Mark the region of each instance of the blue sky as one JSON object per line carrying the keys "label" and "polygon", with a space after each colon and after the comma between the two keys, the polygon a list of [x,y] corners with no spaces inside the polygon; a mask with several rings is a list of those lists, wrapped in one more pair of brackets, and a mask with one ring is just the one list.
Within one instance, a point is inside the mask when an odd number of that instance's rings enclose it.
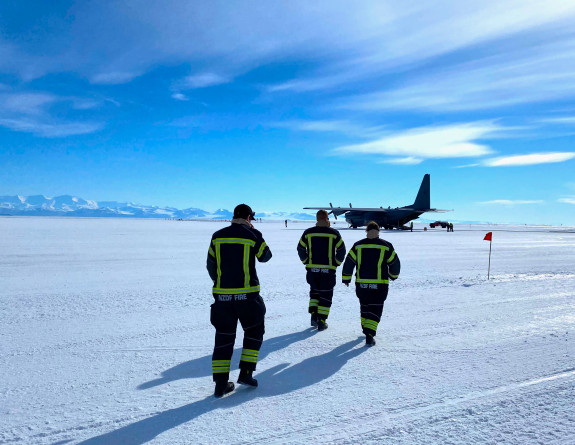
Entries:
{"label": "blue sky", "polygon": [[299,211],[302,207],[323,205],[400,206],[412,203],[424,173],[431,173],[432,207],[455,209],[450,219],[575,225],[575,2],[571,1],[320,1],[100,1],[25,1],[0,3],[0,195],[72,194],[93,200],[114,200],[176,207],[229,208],[246,201],[257,211]]}

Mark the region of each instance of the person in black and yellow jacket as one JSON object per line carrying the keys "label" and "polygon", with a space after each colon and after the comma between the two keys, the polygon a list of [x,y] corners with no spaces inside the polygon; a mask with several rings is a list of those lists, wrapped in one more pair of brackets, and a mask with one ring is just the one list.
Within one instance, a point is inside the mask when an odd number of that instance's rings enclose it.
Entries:
{"label": "person in black and yellow jacket", "polygon": [[234,211],[234,218],[229,226],[215,232],[212,237],[207,257],[207,268],[213,283],[212,291],[215,301],[211,306],[210,320],[216,331],[212,363],[213,379],[216,384],[214,395],[220,397],[234,390],[234,383],[228,382],[238,319],[244,331],[243,348],[239,364],[240,372],[238,383],[257,387],[259,382],[251,376],[255,369],[265,330],[264,321],[266,310],[264,302],[259,293],[260,286],[255,267],[255,261],[266,262],[273,256],[261,234],[251,223],[256,215],[247,204],[239,204]]}
{"label": "person in black and yellow jacket", "polygon": [[329,217],[327,211],[319,210],[316,215],[317,222],[315,226],[304,231],[298,243],[297,250],[299,256],[307,271],[306,278],[307,282],[310,286],[309,312],[311,316],[311,325],[317,327],[319,331],[325,330],[328,326],[326,322],[332,305],[333,291],[336,281],[336,269],[344,261],[346,250],[345,245],[338,231],[330,227]]}
{"label": "person in black and yellow jacket", "polygon": [[361,321],[362,330],[366,337],[366,346],[375,346],[375,337],[379,322],[380,322],[384,304],[388,294],[389,280],[396,280],[400,273],[400,260],[391,243],[379,238],[379,225],[372,221],[366,227],[367,237],[355,243],[347,256],[343,267],[342,278],[344,284],[348,287],[355,267],[356,269],[356,294],[360,301]]}

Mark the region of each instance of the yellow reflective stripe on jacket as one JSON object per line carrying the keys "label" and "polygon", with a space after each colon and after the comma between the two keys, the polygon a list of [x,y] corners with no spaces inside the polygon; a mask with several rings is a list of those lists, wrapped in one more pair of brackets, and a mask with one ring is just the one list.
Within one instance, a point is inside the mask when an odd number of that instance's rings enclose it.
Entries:
{"label": "yellow reflective stripe on jacket", "polygon": [[389,273],[389,275],[390,277],[395,279],[398,278],[399,275],[395,275],[391,273]]}
{"label": "yellow reflective stripe on jacket", "polygon": [[351,281],[352,276],[350,275],[342,275],[342,280],[345,281]]}
{"label": "yellow reflective stripe on jacket", "polygon": [[214,245],[215,244],[224,244],[228,243],[235,244],[246,244],[252,247],[255,247],[256,242],[252,240],[248,239],[240,238],[217,238],[213,240]]}
{"label": "yellow reflective stripe on jacket", "polygon": [[396,257],[396,253],[394,250],[393,252],[387,261],[387,263],[391,263],[395,258]]}
{"label": "yellow reflective stripe on jacket", "polygon": [[341,240],[336,244],[336,249],[338,249],[341,245],[343,243],[343,239],[339,239]]}
{"label": "yellow reflective stripe on jacket", "polygon": [[242,288],[224,288],[214,287],[212,290],[213,293],[220,294],[238,294],[249,293],[258,292],[260,291],[260,287],[259,285],[257,286],[248,287]]}
{"label": "yellow reflective stripe on jacket", "polygon": [[249,253],[250,245],[246,244],[244,244],[243,262],[244,280],[244,288],[248,288],[250,286],[250,282],[249,261]]}
{"label": "yellow reflective stripe on jacket", "polygon": [[213,249],[212,248],[211,246],[209,249],[209,252],[208,252],[210,256],[215,257],[215,253]]}
{"label": "yellow reflective stripe on jacket", "polygon": [[262,242],[262,244],[256,256],[258,257],[256,258],[260,258],[264,251],[264,250],[267,246],[268,245],[264,242]]}
{"label": "yellow reflective stripe on jacket", "polygon": [[357,263],[357,257],[355,253],[352,248],[352,250],[349,251],[349,255],[354,261],[355,262]]}
{"label": "yellow reflective stripe on jacket", "polygon": [[325,237],[329,238],[329,254],[328,252],[329,257],[330,265],[332,264],[332,256],[333,240],[337,238],[337,235],[325,233],[311,233],[304,236],[307,238],[308,245],[309,261],[312,262],[312,237]]}
{"label": "yellow reflective stripe on jacket", "polygon": [[[386,246],[383,246],[378,244],[362,244],[355,247],[358,252],[357,258],[357,263],[356,282],[365,283],[385,283],[381,279],[381,268],[383,261],[384,256],[386,251],[390,249]],[[378,261],[377,274],[377,279],[374,281],[361,281],[359,274],[359,271],[361,266],[361,262],[362,250],[367,248],[368,249],[380,249],[380,257]]]}
{"label": "yellow reflective stripe on jacket", "polygon": [[301,238],[300,237],[299,243],[303,248],[307,248],[307,246]]}
{"label": "yellow reflective stripe on jacket", "polygon": [[[255,287],[250,287],[249,256],[250,248],[255,247],[256,243],[255,241],[249,239],[239,238],[216,238],[211,242],[215,245],[216,251],[215,253],[217,265],[217,279],[213,289],[213,293],[222,294],[231,294],[242,293],[259,292],[259,285],[255,291]],[[221,289],[221,244],[238,244],[244,246],[243,260],[244,284],[244,288],[228,289]]]}

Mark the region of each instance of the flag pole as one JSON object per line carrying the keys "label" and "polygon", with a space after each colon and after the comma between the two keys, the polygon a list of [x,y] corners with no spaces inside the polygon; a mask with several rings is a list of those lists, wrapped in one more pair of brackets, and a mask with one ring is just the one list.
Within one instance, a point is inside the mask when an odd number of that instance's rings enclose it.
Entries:
{"label": "flag pole", "polygon": [[488,274],[488,279],[489,281],[490,273],[490,264],[491,250],[492,244],[492,240],[490,237],[490,246],[489,257]]}

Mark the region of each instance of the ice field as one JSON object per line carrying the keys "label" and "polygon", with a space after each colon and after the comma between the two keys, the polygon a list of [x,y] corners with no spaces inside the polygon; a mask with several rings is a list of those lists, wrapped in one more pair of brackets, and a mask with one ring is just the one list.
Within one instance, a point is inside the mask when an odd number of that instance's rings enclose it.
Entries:
{"label": "ice field", "polygon": [[[342,286],[340,269],[327,331],[312,331],[307,313],[308,287],[296,251],[297,240],[309,223],[257,223],[275,257],[257,267],[267,308],[266,333],[256,374],[260,388],[239,387],[224,399],[214,399],[210,365],[214,331],[209,322],[211,282],[204,266],[211,233],[228,223],[116,219],[0,218],[0,443],[13,444],[308,444],[575,444],[575,233],[564,228],[456,225],[453,234],[442,229],[408,232],[382,232],[382,237],[392,242],[403,264],[400,278],[391,284],[375,348],[366,348],[361,334],[358,302],[353,289]],[[348,248],[366,233],[337,223]],[[487,280],[489,242],[482,241],[486,232],[493,231],[491,280]],[[239,328],[231,378],[236,380],[242,332]]]}

